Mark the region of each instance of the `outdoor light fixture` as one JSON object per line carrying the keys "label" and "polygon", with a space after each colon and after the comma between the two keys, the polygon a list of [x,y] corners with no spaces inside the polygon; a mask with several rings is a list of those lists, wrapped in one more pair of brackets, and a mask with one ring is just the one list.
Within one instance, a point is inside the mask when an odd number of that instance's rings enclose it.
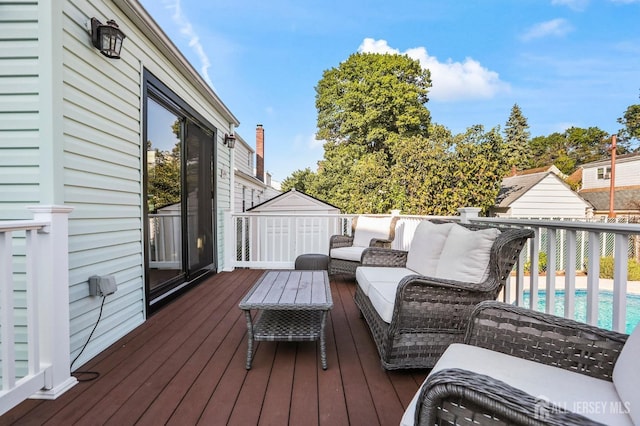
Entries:
{"label": "outdoor light fixture", "polygon": [[235,145],[236,138],[234,134],[229,134],[225,133],[224,142],[225,146],[226,144],[228,148],[233,149]]}
{"label": "outdoor light fixture", "polygon": [[119,59],[123,41],[126,37],[114,20],[109,20],[105,25],[95,18],[91,18],[91,33],[92,43],[95,48],[99,49],[101,53],[107,57],[115,59]]}

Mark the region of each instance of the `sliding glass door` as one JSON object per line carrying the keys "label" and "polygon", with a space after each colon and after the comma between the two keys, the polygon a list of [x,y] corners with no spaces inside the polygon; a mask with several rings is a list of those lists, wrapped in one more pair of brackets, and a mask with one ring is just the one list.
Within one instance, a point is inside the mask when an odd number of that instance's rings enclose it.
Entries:
{"label": "sliding glass door", "polygon": [[144,135],[146,139],[145,166],[145,198],[146,284],[147,302],[149,307],[182,289],[204,274],[215,269],[213,216],[214,200],[214,129],[196,118],[193,111],[152,76],[148,76],[146,90]]}

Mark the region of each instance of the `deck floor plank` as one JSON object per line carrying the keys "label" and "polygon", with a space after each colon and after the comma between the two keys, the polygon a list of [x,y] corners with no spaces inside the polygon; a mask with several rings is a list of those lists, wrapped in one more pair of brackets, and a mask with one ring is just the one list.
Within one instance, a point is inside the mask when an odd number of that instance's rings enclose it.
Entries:
{"label": "deck floor plank", "polygon": [[289,417],[290,424],[294,425],[317,426],[319,422],[318,389],[318,375],[326,374],[328,370],[323,370],[318,364],[320,361],[319,352],[319,344],[312,342],[305,342],[297,344],[297,351],[291,398],[291,403]]}
{"label": "deck floor plank", "polygon": [[404,409],[426,375],[426,371],[384,371],[370,335],[352,300],[355,283],[337,276],[331,279],[334,307],[328,317],[326,329],[328,370],[321,370],[318,342],[257,342],[251,371],[246,370],[246,321],[237,304],[264,271],[257,270],[238,270],[215,275],[164,307],[143,324],[78,369],[100,372],[98,380],[80,383],[54,401],[28,400],[0,417],[0,425],[103,425],[156,425],[165,424],[188,425],[236,425],[283,424],[311,426],[320,425],[398,425]]}

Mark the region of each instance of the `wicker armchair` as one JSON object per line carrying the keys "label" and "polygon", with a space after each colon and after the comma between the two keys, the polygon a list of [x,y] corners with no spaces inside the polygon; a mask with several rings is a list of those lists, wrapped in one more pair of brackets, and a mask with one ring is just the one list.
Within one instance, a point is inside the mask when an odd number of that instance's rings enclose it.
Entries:
{"label": "wicker armchair", "polygon": [[[466,282],[420,275],[407,268],[407,259],[417,244],[415,238],[419,238],[417,229],[410,252],[370,248],[364,251],[362,258],[362,267],[358,268],[356,277],[357,283],[354,299],[368,325],[385,369],[432,368],[449,344],[462,341],[470,314],[476,304],[482,301],[495,299],[505,283],[527,239],[533,235],[533,231],[528,229],[504,228],[490,245],[488,260],[484,267],[486,276],[480,282]],[[379,294],[367,286],[367,280],[378,280],[377,285],[382,287],[380,294],[385,292],[392,306],[386,308],[387,314],[381,313]],[[464,228],[471,230],[490,230],[487,226],[464,224]],[[435,239],[424,237],[426,245],[435,245]],[[452,259],[457,264],[464,263],[457,259]],[[400,281],[393,281],[396,275]]]}
{"label": "wicker armchair", "polygon": [[638,376],[637,360],[640,353],[640,327],[636,328],[631,337],[571,320],[494,301],[479,303],[472,314],[463,344],[454,345],[448,349],[416,394],[402,418],[401,425],[467,424],[482,425],[543,425],[637,424],[640,417],[640,396],[637,392]]}
{"label": "wicker armchair", "polygon": [[398,216],[357,216],[352,221],[352,231],[350,236],[346,235],[334,235],[330,237],[328,275],[341,274],[353,276],[360,263],[362,252],[369,247],[390,248],[395,236],[395,230]]}

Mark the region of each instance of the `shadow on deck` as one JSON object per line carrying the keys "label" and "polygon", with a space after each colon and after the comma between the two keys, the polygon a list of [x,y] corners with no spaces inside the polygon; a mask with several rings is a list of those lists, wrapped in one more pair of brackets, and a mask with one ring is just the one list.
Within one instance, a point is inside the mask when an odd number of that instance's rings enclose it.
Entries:
{"label": "shadow on deck", "polygon": [[96,380],[79,383],[55,401],[27,400],[0,418],[0,424],[39,425],[103,424],[124,425],[132,424],[147,425],[169,424],[240,425],[268,424],[273,425],[398,425],[405,408],[428,371],[383,371],[373,340],[353,301],[354,282],[335,277],[331,281],[334,305],[327,327],[328,371],[320,368],[318,342],[286,343],[258,342],[251,371],[246,370],[246,321],[237,304],[264,271],[258,270],[237,270],[229,273],[221,273],[205,281],[158,312],[139,327],[77,370],[100,372]]}

